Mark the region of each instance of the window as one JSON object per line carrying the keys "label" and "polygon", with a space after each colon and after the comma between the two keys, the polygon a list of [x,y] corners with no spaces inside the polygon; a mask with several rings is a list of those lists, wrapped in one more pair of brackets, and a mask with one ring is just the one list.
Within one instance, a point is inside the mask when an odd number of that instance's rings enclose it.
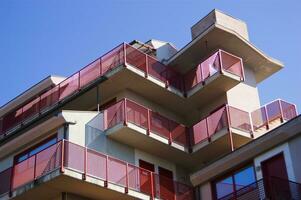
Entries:
{"label": "window", "polygon": [[[220,199],[224,200],[231,199],[232,197],[232,193],[236,193],[240,192],[247,191],[250,189],[254,188],[254,184],[253,186],[252,183],[256,182],[255,174],[253,166],[249,166],[241,170],[237,171],[234,172],[222,179],[215,181],[214,185],[216,199],[220,200]],[[241,189],[244,188],[243,190]]]}
{"label": "window", "polygon": [[42,142],[30,149],[23,152],[15,157],[15,163],[19,163],[38,153],[43,150],[49,147],[57,142],[57,137],[52,137]]}

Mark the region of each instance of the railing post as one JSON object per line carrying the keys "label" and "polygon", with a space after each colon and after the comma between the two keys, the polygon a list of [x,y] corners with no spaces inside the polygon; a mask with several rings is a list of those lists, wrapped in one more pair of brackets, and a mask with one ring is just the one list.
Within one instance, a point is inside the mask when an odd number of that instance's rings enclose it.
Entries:
{"label": "railing post", "polygon": [[81,87],[80,80],[80,74],[81,74],[79,70],[78,75],[78,89],[79,91]]}
{"label": "railing post", "polygon": [[251,133],[251,138],[254,138],[254,129],[252,117],[251,112],[248,112],[249,117],[250,121],[251,131],[250,135]]}
{"label": "railing post", "polygon": [[264,110],[266,117],[267,122],[266,127],[268,131],[270,127],[269,126],[269,118],[267,110],[267,106],[266,105],[262,108],[264,108]]}
{"label": "railing post", "polygon": [[128,122],[127,119],[127,100],[125,97],[123,105],[123,110],[124,114],[123,112],[124,116],[124,126],[125,126],[129,125],[126,123]]}
{"label": "railing post", "polygon": [[170,120],[168,120],[168,125],[169,139],[169,145],[173,144],[172,143],[172,134],[170,126]]}
{"label": "railing post", "polygon": [[84,173],[82,177],[83,180],[86,180],[87,170],[87,147],[84,147]]}
{"label": "railing post", "polygon": [[64,138],[61,142],[61,169],[60,167],[61,173],[64,173],[64,161],[65,157],[64,159],[65,151],[64,153],[65,149],[65,141]]}
{"label": "railing post", "polygon": [[231,149],[231,151],[234,151],[234,146],[233,137],[231,129],[231,121],[229,109],[229,105],[226,105],[227,122],[228,126],[229,138]]}
{"label": "railing post", "polygon": [[34,180],[36,180],[36,169],[37,165],[36,162],[37,158],[37,154],[35,154],[34,157]]}
{"label": "railing post", "polygon": [[150,125],[151,127],[150,122],[150,111],[151,110],[147,109],[147,135],[150,135]]}
{"label": "railing post", "polygon": [[14,178],[15,172],[14,174],[15,169],[14,171],[15,167],[15,164],[13,164],[11,174],[10,181],[9,185],[10,183],[9,188],[9,197],[12,197],[12,193],[13,187]]}
{"label": "railing post", "polygon": [[[201,83],[203,85],[205,85],[205,82],[203,69],[202,64],[200,64],[198,65],[200,69],[200,73]],[[197,71],[198,71],[198,70],[197,69]],[[198,77],[198,76],[197,75],[197,77]],[[198,84],[198,83],[197,82],[197,84]]]}
{"label": "railing post", "polygon": [[105,181],[104,186],[107,187],[108,187],[108,178],[109,180],[108,172],[109,174],[108,167],[108,155],[106,156],[105,171]]}
{"label": "railing post", "polygon": [[281,118],[280,119],[282,124],[284,121],[284,115],[282,106],[281,101],[282,100],[278,100],[280,110],[281,116]]}
{"label": "railing post", "polygon": [[222,75],[224,69],[223,66],[222,58],[221,54],[222,52],[219,48],[218,53],[220,64],[219,68],[221,68],[219,70]]}
{"label": "railing post", "polygon": [[241,66],[242,78],[243,82],[245,79],[245,74],[243,65],[243,61],[241,57],[240,60]]}
{"label": "railing post", "polygon": [[128,193],[129,184],[128,171],[128,163],[126,163],[126,182],[125,193]]}
{"label": "railing post", "polygon": [[148,76],[149,71],[148,60],[148,56],[149,55],[145,54],[145,63],[146,65],[145,78],[149,77]]}
{"label": "railing post", "polygon": [[208,142],[211,142],[211,137],[209,135],[209,127],[208,118],[210,117],[206,117],[205,119],[206,125],[206,131]]}
{"label": "railing post", "polygon": [[102,72],[103,74],[102,69],[102,58],[100,56],[99,60],[99,64],[100,62],[99,67],[99,76],[102,76],[103,75]]}
{"label": "railing post", "polygon": [[125,65],[127,61],[126,60],[126,45],[127,44],[123,43],[123,53],[124,59],[124,63]]}
{"label": "railing post", "polygon": [[153,200],[155,198],[154,191],[154,176],[153,172],[150,172],[151,177],[150,175],[151,183],[151,199]]}

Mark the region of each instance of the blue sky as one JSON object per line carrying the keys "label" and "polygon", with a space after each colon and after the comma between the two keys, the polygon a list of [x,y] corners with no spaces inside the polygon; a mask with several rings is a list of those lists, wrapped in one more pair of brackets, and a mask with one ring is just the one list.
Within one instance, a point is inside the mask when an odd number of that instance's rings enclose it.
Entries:
{"label": "blue sky", "polygon": [[153,38],[173,42],[179,49],[190,41],[190,27],[214,8],[219,9],[248,23],[250,38],[251,42],[271,56],[284,62],[285,68],[259,85],[261,102],[265,103],[277,98],[281,98],[296,103],[301,109],[301,68],[300,64],[301,52],[301,0],[294,0],[240,0],[222,0],[218,1],[208,0],[119,0],[102,1],[98,0],[63,0],[0,0],[0,105],[2,105],[42,79],[51,74],[67,76],[78,70],[86,64],[98,57],[122,42],[129,42],[135,39],[143,41]]}

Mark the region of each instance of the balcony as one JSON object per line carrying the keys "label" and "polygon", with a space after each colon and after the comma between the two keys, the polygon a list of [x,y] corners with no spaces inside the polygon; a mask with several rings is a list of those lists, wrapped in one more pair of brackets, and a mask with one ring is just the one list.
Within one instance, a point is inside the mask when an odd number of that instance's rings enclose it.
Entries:
{"label": "balcony", "polygon": [[256,137],[258,137],[270,130],[291,119],[297,116],[297,109],[295,104],[292,104],[279,99],[278,99],[256,110],[251,113],[253,130],[255,138]]}
{"label": "balcony", "polygon": [[[186,93],[189,102],[195,104],[199,106],[204,105],[209,102],[213,99],[220,96],[225,94],[225,92],[232,88],[244,80],[244,72],[242,59],[238,57],[226,52],[222,50],[219,50],[213,54],[206,59],[201,62],[197,67],[185,73],[184,78]],[[200,98],[202,100],[200,103]]]}
{"label": "balcony", "polygon": [[[167,118],[162,115],[132,101],[127,99],[124,99],[104,110],[102,113],[102,118],[104,126],[102,131],[110,138],[117,141],[153,154],[173,161],[187,168],[195,167],[199,165],[216,159],[251,141],[256,136],[258,136],[254,126],[258,118],[251,117],[251,113],[243,111],[228,105],[225,105],[212,112],[206,117],[191,127],[187,127]],[[282,104],[282,112],[273,109],[274,116],[279,116],[287,121],[298,115],[294,105],[283,101],[276,101]],[[268,108],[275,107],[273,102],[267,105]]]}
{"label": "balcony", "polygon": [[40,152],[4,171],[0,173],[0,198],[6,199],[18,196],[19,199],[43,199],[46,197],[51,197],[57,195],[61,192],[70,192],[90,198],[103,199],[131,199],[135,198],[144,199],[188,199],[194,199],[192,187],[153,173],[149,171],[93,150],[67,141],[59,141],[58,143]]}
{"label": "balcony", "polygon": [[[218,199],[219,200],[262,200],[267,199],[276,200],[301,199],[301,184],[295,182],[274,177],[273,177],[268,180],[262,179],[247,186],[242,187],[236,185],[236,187],[240,188],[240,189],[233,193],[229,194],[228,195]],[[233,185],[225,185],[225,193],[229,193],[230,192],[227,192],[233,190],[229,187],[233,187]]]}
{"label": "balcony", "polygon": [[[100,99],[105,99],[113,97],[121,91],[128,89],[137,93],[180,114],[186,115],[188,110],[194,110],[196,106],[203,104],[234,86],[244,79],[242,59],[220,50],[202,62],[194,69],[189,72],[185,75],[181,75],[170,67],[164,65],[152,57],[126,44],[123,44],[118,46],[60,83],[53,88],[47,91],[16,109],[4,115],[0,120],[0,138],[10,134],[21,127],[27,126],[32,122],[52,111],[59,108],[66,109],[77,109],[86,110],[96,106]],[[188,97],[187,102],[184,97],[185,93]],[[200,98],[204,100],[199,101]]]}

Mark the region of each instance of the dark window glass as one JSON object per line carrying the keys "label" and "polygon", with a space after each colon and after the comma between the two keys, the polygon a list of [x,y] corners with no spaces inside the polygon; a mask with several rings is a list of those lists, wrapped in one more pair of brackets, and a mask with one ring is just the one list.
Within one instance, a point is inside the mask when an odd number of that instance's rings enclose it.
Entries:
{"label": "dark window glass", "polygon": [[233,182],[232,177],[228,177],[228,178],[222,180],[216,183],[216,192],[217,198],[220,198],[230,194],[233,193]]}
{"label": "dark window glass", "polygon": [[[253,189],[254,185],[250,185],[255,182],[256,182],[256,180],[253,166],[250,166],[231,174],[227,177],[219,181],[215,182],[216,196],[217,199],[227,200],[232,198],[234,196],[231,194],[243,188],[248,189],[246,190]],[[245,191],[239,191],[240,193]],[[251,187],[246,187],[246,186],[250,186]]]}
{"label": "dark window glass", "polygon": [[240,171],[234,175],[234,178],[236,190],[238,190],[251,184],[255,182],[256,181],[253,167],[252,166],[247,168],[246,168],[241,171]]}
{"label": "dark window glass", "polygon": [[49,147],[57,142],[57,138],[55,138],[57,137],[53,138],[44,142],[33,148],[29,150],[28,150],[16,157],[16,163],[19,163],[40,152]]}
{"label": "dark window glass", "polygon": [[54,138],[40,145],[29,152],[29,157],[36,154],[41,151],[56,143],[56,138]]}

